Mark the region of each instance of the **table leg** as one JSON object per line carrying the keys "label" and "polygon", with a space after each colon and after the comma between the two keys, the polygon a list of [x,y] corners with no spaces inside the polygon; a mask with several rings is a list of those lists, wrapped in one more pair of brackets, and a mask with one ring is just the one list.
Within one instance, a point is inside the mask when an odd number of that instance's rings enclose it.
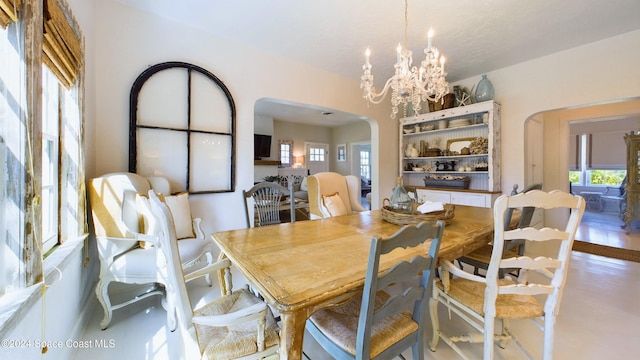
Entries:
{"label": "table leg", "polygon": [[285,359],[298,360],[302,358],[303,339],[307,317],[306,311],[302,310],[298,310],[290,313],[281,313],[281,322],[280,349],[279,353],[280,359]]}

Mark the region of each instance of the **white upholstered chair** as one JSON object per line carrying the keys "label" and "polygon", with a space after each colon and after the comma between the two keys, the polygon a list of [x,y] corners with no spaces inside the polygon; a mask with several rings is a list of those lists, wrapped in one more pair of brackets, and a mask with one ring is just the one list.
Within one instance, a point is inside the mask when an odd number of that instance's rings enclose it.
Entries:
{"label": "white upholstered chair", "polygon": [[[428,300],[432,292],[434,274],[444,226],[441,221],[435,225],[424,223],[406,226],[385,240],[379,237],[372,238],[364,286],[361,294],[355,296],[343,305],[318,311],[307,320],[306,329],[334,359],[392,359],[411,347],[413,359],[424,359],[424,333]],[[379,273],[381,256],[400,248],[421,246],[430,239],[429,252],[396,262],[389,270]]]}
{"label": "white upholstered chair", "polygon": [[[532,319],[543,332],[542,359],[552,360],[555,320],[558,315],[573,241],[584,211],[585,203],[582,197],[559,191],[546,192],[536,190],[512,196],[503,195],[496,200],[494,206],[494,221],[495,233],[491,258],[485,278],[462,271],[447,260],[441,260],[440,279],[436,281],[433,295],[430,301],[430,312],[434,333],[429,345],[434,352],[440,337],[464,358],[468,358],[456,342],[484,343],[483,360],[493,359],[494,341],[503,349],[512,340],[531,358],[530,354],[516,338],[509,325],[510,320]],[[530,227],[522,229],[505,230],[503,224],[508,209],[532,207],[553,211],[557,222],[569,212],[567,223],[557,228],[545,227],[541,229]],[[544,245],[544,249],[558,249],[552,256],[540,256],[533,258],[526,256],[503,258],[504,242],[514,239],[523,239],[540,243],[549,242],[558,247]],[[469,323],[477,332],[454,336],[445,333],[440,329],[437,308],[440,303]],[[499,279],[499,269],[518,268],[518,279]],[[495,329],[496,318],[502,321],[502,329]]]}
{"label": "white upholstered chair", "polygon": [[104,317],[100,323],[102,329],[106,328],[111,321],[112,311],[149,296],[164,294],[162,286],[157,286],[152,290],[118,304],[112,304],[109,294],[109,285],[113,282],[132,284],[157,284],[164,285],[165,281],[157,271],[157,253],[155,248],[147,245],[154,243],[155,237],[146,235],[155,233],[157,225],[150,221],[150,210],[144,201],[140,201],[140,196],[146,196],[150,189],[165,195],[165,199],[175,208],[175,218],[181,219],[182,226],[179,230],[184,233],[185,238],[179,241],[183,268],[187,273],[196,267],[198,263],[204,260],[210,264],[213,260],[212,251],[214,244],[210,239],[206,239],[202,231],[199,218],[191,219],[188,203],[188,199],[185,195],[169,196],[169,183],[165,178],[157,177],[147,178],[131,173],[111,173],[89,180],[88,189],[94,229],[100,262],[100,272],[96,292],[97,297],[104,310]]}
{"label": "white upholstered chair", "polygon": [[360,203],[360,178],[352,175],[343,175],[333,172],[321,172],[307,177],[307,182],[309,201],[309,210],[311,219],[325,218],[358,212],[367,211]]}
{"label": "white upholstered chair", "polygon": [[[153,212],[160,224],[158,246],[162,255],[166,260],[166,265],[161,270],[167,280],[167,309],[175,309],[178,322],[178,329],[183,340],[184,348],[182,352],[185,359],[193,359],[197,358],[226,360],[231,359],[259,359],[278,351],[279,343],[279,328],[268,306],[245,287],[232,292],[232,286],[229,260],[225,258],[189,274],[184,274],[179,257],[180,251],[172,217],[167,206],[156,197],[152,191],[149,195]],[[186,281],[217,271],[223,272],[221,287],[222,296],[193,310],[186,286]]]}

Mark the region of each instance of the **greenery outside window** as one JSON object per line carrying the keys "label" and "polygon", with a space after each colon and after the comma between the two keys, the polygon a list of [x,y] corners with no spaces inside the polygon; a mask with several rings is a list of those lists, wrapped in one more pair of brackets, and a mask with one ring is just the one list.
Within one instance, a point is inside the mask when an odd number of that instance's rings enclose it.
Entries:
{"label": "greenery outside window", "polygon": [[626,170],[585,170],[583,171],[570,171],[569,176],[570,182],[575,185],[592,186],[619,186],[626,175]]}
{"label": "greenery outside window", "polygon": [[[626,175],[626,166],[624,159],[620,159],[620,155],[624,156],[624,150],[601,146],[600,141],[594,140],[594,137],[602,137],[602,133],[594,134],[580,134],[575,136],[575,140],[572,147],[575,151],[575,156],[571,158],[576,160],[571,166],[569,173],[569,180],[572,185],[583,186],[619,186],[622,182]],[[619,154],[622,150],[623,154]]]}

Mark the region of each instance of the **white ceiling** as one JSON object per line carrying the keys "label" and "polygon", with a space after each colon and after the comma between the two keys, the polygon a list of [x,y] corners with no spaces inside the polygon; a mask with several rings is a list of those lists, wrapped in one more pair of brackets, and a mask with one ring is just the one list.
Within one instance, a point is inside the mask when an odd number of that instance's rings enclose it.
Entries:
{"label": "white ceiling", "polygon": [[[232,1],[212,0],[117,0],[128,5],[270,53],[297,59],[302,62],[356,79],[360,78],[364,61],[364,50],[369,46],[372,52],[371,61],[376,82],[381,84],[392,74],[396,45],[404,39],[404,0],[236,0]],[[453,82],[522,62],[631,31],[640,29],[640,0],[408,0],[408,45],[415,55],[414,63],[418,63],[426,43],[429,26],[435,30],[434,43],[447,58],[446,68],[448,81]],[[326,117],[304,109],[303,113],[294,116],[321,117],[326,123]],[[271,111],[282,109],[269,104],[264,106]],[[288,110],[295,114],[296,108]]]}

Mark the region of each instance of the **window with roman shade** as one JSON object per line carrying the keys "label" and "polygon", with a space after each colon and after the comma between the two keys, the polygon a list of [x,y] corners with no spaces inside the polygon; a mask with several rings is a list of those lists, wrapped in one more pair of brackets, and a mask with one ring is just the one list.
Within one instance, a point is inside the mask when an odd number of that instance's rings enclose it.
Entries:
{"label": "window with roman shade", "polygon": [[[51,235],[56,244],[61,244],[70,239],[83,239],[87,233],[84,182],[83,138],[84,134],[82,101],[84,88],[82,34],[65,0],[0,0],[0,84],[0,146],[0,179],[4,186],[0,192],[0,246],[0,278],[7,280],[0,284],[0,294],[42,282],[44,277],[43,221],[50,221]],[[56,179],[47,183],[56,195],[45,199],[42,180],[50,173],[55,173]],[[45,113],[51,114],[52,123],[58,126],[54,129],[44,129]],[[52,82],[46,79],[43,65],[53,73]],[[54,90],[43,97],[45,88]],[[55,163],[56,169],[47,167]],[[42,139],[52,139],[48,143]]]}
{"label": "window with roman shade", "polygon": [[81,64],[82,60],[82,50],[80,40],[73,30],[67,17],[68,12],[63,11],[56,0],[44,0],[45,4],[43,18],[43,40],[42,44],[43,54],[43,61],[65,87],[69,88],[76,82]]}

